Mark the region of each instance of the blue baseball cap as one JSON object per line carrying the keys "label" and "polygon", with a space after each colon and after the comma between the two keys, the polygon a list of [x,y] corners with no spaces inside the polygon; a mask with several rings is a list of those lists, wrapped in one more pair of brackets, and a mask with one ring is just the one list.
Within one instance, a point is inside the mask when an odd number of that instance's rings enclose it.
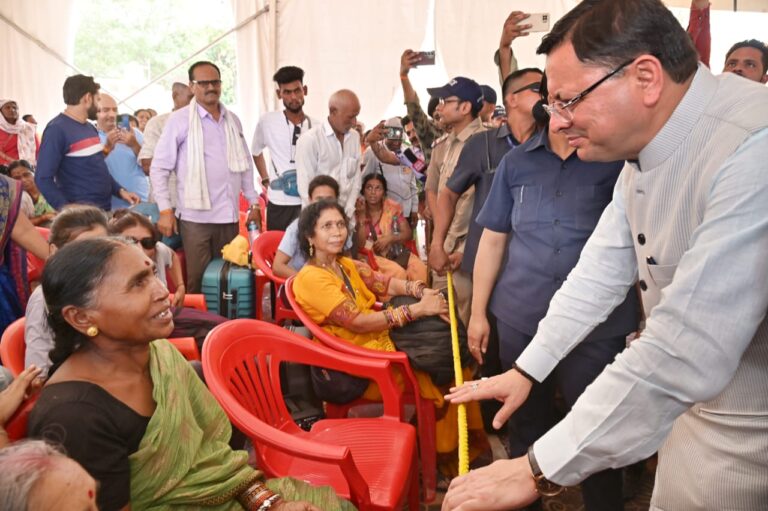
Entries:
{"label": "blue baseball cap", "polygon": [[483,92],[479,84],[473,80],[468,78],[459,76],[452,79],[445,85],[441,87],[426,89],[431,96],[441,98],[447,98],[452,96],[456,96],[463,101],[467,101],[472,104],[472,108],[475,113],[479,112],[483,105],[484,97]]}
{"label": "blue baseball cap", "polygon": [[487,85],[480,85],[485,102],[490,103],[495,105],[497,101],[497,95],[495,91],[491,86]]}

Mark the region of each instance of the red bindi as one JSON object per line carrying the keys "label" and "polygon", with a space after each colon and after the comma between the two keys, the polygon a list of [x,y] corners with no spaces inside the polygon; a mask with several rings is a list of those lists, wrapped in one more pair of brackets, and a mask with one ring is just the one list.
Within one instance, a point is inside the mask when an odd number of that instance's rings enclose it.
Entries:
{"label": "red bindi", "polygon": [[94,497],[94,491],[90,489],[88,491],[88,495],[89,499],[93,499]]}

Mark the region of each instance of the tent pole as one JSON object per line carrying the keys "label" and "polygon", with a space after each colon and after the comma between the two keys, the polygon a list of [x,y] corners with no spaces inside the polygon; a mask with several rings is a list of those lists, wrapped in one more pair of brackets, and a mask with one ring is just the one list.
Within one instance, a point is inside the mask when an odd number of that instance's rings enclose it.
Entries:
{"label": "tent pole", "polygon": [[[270,29],[272,42],[271,69],[276,70],[278,63],[278,32],[277,34],[278,23],[277,16],[278,18],[277,0],[269,0],[269,8],[271,15],[270,23],[271,25]],[[269,95],[272,97],[273,109],[278,107],[278,101],[276,95]]]}

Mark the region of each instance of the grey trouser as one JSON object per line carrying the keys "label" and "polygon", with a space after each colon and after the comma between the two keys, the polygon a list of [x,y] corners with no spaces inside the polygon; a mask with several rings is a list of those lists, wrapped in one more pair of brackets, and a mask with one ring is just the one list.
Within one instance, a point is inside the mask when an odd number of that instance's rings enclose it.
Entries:
{"label": "grey trouser", "polygon": [[179,220],[179,231],[181,236],[186,259],[187,281],[187,293],[200,293],[202,277],[206,267],[212,259],[221,257],[221,251],[223,247],[234,239],[239,233],[238,223],[224,224],[208,224]]}

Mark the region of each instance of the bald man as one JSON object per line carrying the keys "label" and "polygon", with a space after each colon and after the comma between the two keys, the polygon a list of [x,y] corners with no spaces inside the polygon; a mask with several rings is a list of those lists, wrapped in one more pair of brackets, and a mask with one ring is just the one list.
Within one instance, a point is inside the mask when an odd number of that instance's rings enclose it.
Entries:
{"label": "bald man", "polygon": [[299,138],[296,148],[296,163],[298,190],[304,207],[309,203],[308,184],[316,175],[330,175],[340,184],[339,202],[345,210],[350,222],[354,223],[355,202],[359,194],[361,178],[360,165],[361,154],[360,137],[354,128],[361,108],[358,98],[352,91],[343,89],[336,92],[329,98],[329,115],[321,124],[310,129]]}
{"label": "bald man", "polygon": [[[129,127],[125,128],[118,125],[117,120],[118,107],[115,99],[107,94],[101,93],[97,103],[97,125],[100,142],[104,147],[105,161],[110,174],[122,187],[135,192],[144,203],[149,199],[149,180],[137,159],[143,140],[141,132],[137,129]],[[111,199],[111,209],[116,209],[130,207],[130,203],[122,198],[114,196]]]}
{"label": "bald man", "polygon": [[[171,112],[169,112],[153,117],[148,121],[143,132],[144,142],[138,155],[138,159],[145,173],[149,175],[152,160],[156,146]],[[172,90],[173,112],[188,105],[193,97],[193,94],[189,86],[180,82],[175,82],[172,86]],[[170,196],[172,207],[176,208],[176,179],[174,174],[169,179]],[[150,202],[154,202],[153,201],[150,185]]]}

